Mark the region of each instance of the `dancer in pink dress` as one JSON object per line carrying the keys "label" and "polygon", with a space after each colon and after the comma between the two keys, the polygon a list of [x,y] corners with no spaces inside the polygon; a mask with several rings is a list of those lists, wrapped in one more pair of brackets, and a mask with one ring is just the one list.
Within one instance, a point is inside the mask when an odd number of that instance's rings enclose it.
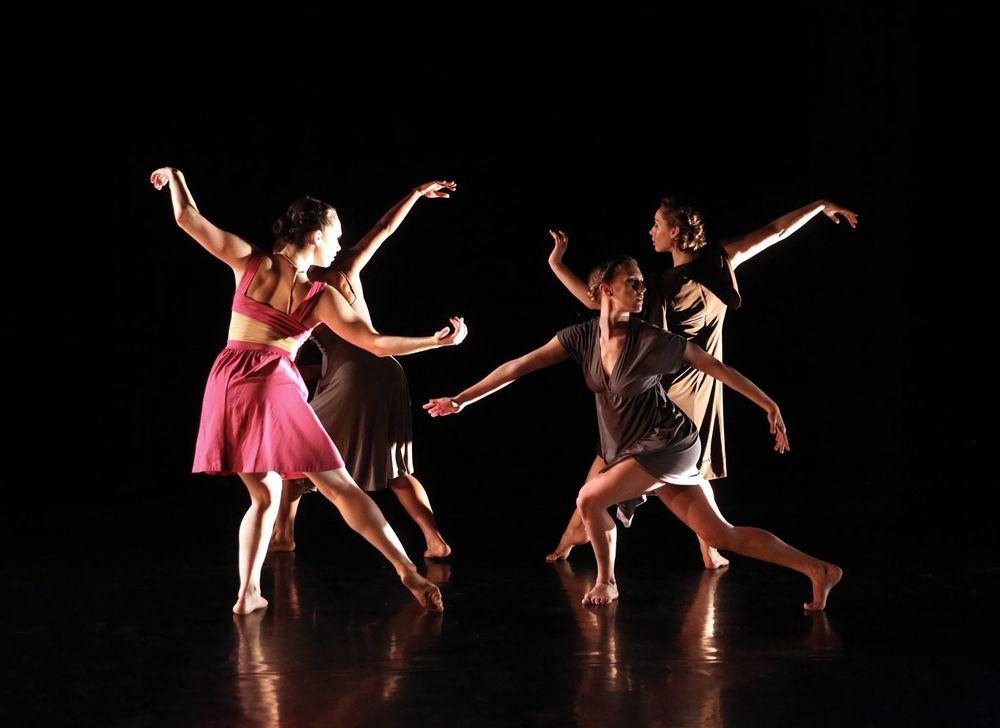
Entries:
{"label": "dancer in pink dress", "polygon": [[341,224],[334,207],[308,196],[294,202],[275,224],[273,253],[263,253],[238,236],[216,227],[199,212],[181,171],[164,166],[150,174],[155,189],[169,186],[176,223],[216,258],[231,266],[236,285],[227,345],[217,357],[206,386],[193,470],[214,474],[237,474],[250,492],[251,504],[239,528],[239,593],[232,612],[242,615],[267,606],[267,600],[260,594],[260,574],[281,496],[282,477],[307,476],[338,509],[346,521],[391,562],[403,583],[425,609],[438,611],[444,608],[439,589],[419,573],[374,502],[359,488],[343,466],[341,455],[307,402],[307,391],[293,360],[300,345],[320,321],[349,342],[380,356],[402,355],[460,343],[468,332],[461,317],[452,317],[451,325],[428,337],[401,337],[381,335],[351,309],[341,295],[321,282],[309,282],[306,272],[311,265],[329,266],[340,247]]}

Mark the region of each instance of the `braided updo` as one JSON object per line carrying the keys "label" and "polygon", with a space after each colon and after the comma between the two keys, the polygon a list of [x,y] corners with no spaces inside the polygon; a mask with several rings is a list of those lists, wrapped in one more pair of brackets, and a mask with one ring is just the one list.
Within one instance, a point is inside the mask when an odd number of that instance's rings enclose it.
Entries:
{"label": "braided updo", "polygon": [[596,303],[600,303],[600,286],[612,280],[619,271],[630,264],[637,264],[634,258],[624,255],[616,255],[603,260],[593,268],[588,277],[587,289],[589,297]]}
{"label": "braided updo", "polygon": [[289,245],[298,248],[304,247],[307,237],[311,232],[322,229],[334,223],[338,218],[336,210],[330,205],[317,199],[307,196],[298,199],[291,204],[284,215],[276,220],[272,227],[274,238],[274,251],[276,252]]}
{"label": "braided updo", "polygon": [[663,197],[660,206],[664,217],[671,225],[681,228],[676,243],[677,248],[684,252],[694,252],[704,247],[707,243],[701,214],[689,206],[685,205],[670,197]]}

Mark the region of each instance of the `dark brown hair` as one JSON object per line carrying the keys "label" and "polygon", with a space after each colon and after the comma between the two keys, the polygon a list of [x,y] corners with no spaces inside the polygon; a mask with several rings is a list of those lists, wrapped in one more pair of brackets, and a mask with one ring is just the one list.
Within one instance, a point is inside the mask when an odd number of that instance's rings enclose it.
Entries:
{"label": "dark brown hair", "polygon": [[305,239],[311,232],[322,229],[334,223],[338,218],[336,210],[331,205],[309,196],[296,199],[288,208],[285,214],[274,222],[272,229],[274,236],[274,250],[275,252],[290,244],[296,248],[302,248],[305,244]]}

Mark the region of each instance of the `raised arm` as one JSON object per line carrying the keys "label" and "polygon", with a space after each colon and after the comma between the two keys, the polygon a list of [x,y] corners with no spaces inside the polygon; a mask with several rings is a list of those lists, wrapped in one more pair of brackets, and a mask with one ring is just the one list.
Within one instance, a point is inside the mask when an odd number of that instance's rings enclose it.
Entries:
{"label": "raised arm", "polygon": [[432,417],[445,416],[459,412],[467,405],[480,399],[506,386],[527,373],[559,363],[569,355],[559,342],[557,337],[553,337],[550,341],[541,347],[519,358],[505,362],[480,381],[453,397],[432,398],[423,407]]}
{"label": "raised arm", "polygon": [[434,198],[450,198],[449,192],[456,190],[457,186],[454,181],[437,180],[420,185],[412,190],[386,213],[382,217],[358,242],[349,249],[341,252],[333,266],[325,271],[321,269],[309,272],[311,277],[332,284],[334,276],[340,276],[333,269],[342,270],[349,280],[356,281],[358,275],[388,237],[392,235],[421,197]]}
{"label": "raised arm", "polygon": [[238,279],[242,275],[247,261],[253,253],[253,247],[241,238],[216,226],[205,218],[198,209],[187,185],[183,173],[179,170],[168,166],[156,170],[151,174],[150,181],[157,190],[169,186],[175,219],[179,226],[215,257],[230,265]]}
{"label": "raised arm", "polygon": [[775,450],[782,453],[790,450],[785,424],[782,418],[778,405],[762,390],[738,371],[711,356],[694,343],[687,342],[684,353],[685,363],[717,379],[749,399],[762,408],[767,414],[770,426],[770,432],[775,435]]}
{"label": "raised arm", "polygon": [[445,327],[431,336],[421,337],[407,337],[383,335],[376,331],[368,320],[354,311],[341,295],[328,286],[321,294],[314,310],[314,316],[324,323],[336,334],[352,344],[380,357],[392,355],[406,355],[444,346],[458,345],[469,333],[462,317],[451,317],[451,328]]}
{"label": "raised arm", "polygon": [[549,230],[554,242],[554,246],[549,258],[550,267],[557,277],[569,291],[586,307],[593,310],[600,310],[600,305],[591,299],[588,292],[586,283],[565,266],[562,261],[568,245],[568,236],[562,231]]}
{"label": "raised arm", "polygon": [[815,202],[783,215],[764,226],[744,236],[724,241],[722,246],[728,255],[734,268],[775,244],[788,238],[810,220],[821,212],[838,225],[840,221],[838,215],[842,215],[853,229],[857,225],[857,214],[826,200],[819,200]]}

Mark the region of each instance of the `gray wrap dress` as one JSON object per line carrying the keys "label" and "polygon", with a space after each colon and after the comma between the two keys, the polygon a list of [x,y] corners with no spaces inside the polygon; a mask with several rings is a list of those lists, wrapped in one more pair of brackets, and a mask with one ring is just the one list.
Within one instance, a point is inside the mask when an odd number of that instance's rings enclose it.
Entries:
{"label": "gray wrap dress", "polygon": [[698,469],[701,449],[697,426],[668,396],[661,381],[684,367],[683,355],[687,340],[633,316],[629,320],[626,338],[621,354],[610,376],[605,373],[600,356],[599,321],[595,319],[563,329],[557,333],[558,341],[571,357],[581,365],[587,386],[595,393],[601,455],[607,464],[604,470],[632,456],[641,467],[661,482],[682,485],[698,485],[705,482]]}

